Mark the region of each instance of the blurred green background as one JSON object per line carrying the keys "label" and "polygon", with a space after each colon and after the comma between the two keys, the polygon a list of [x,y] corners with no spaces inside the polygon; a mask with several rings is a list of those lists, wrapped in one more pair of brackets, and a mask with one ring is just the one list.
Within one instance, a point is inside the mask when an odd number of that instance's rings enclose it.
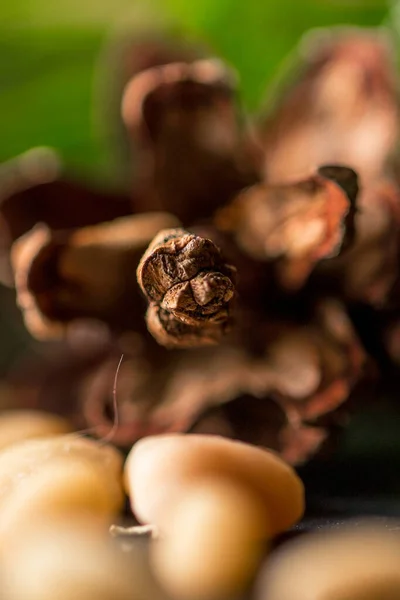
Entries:
{"label": "blurred green background", "polygon": [[110,37],[118,28],[131,26],[137,30],[155,23],[207,44],[213,51],[236,67],[241,76],[243,101],[250,110],[256,110],[265,95],[267,86],[307,29],[336,24],[354,24],[371,27],[387,24],[395,30],[398,11],[397,4],[386,0],[201,0],[59,0],[3,0],[0,5],[0,162],[36,145],[49,145],[58,148],[68,165],[92,175],[107,174],[108,162],[107,144],[93,115],[94,98],[99,67],[99,58]]}

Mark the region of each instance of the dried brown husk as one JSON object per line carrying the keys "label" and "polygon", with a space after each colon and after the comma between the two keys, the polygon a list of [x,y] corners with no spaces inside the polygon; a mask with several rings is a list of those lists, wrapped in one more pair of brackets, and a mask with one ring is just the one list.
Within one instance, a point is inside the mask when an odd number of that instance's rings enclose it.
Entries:
{"label": "dried brown husk", "polygon": [[316,307],[313,319],[306,324],[301,325],[288,322],[266,324],[262,335],[266,342],[264,357],[258,362],[256,370],[258,395],[273,391],[273,397],[284,410],[287,420],[287,427],[282,431],[280,453],[291,463],[298,464],[303,462],[313,455],[329,436],[329,425],[335,422],[334,414],[343,406],[363,376],[368,363],[366,354],[342,305],[334,300],[325,300]]}
{"label": "dried brown husk", "polygon": [[400,194],[393,167],[399,136],[399,108],[394,44],[386,31],[339,28],[309,35],[302,45],[300,58],[294,76],[277,94],[275,106],[264,119],[260,127],[265,151],[265,178],[272,182],[290,180],[324,162],[344,164],[355,169],[359,175],[360,189],[354,221],[355,233],[353,247],[339,258],[323,262],[318,268],[328,275],[322,285],[336,286],[336,291],[348,300],[365,302],[379,308],[384,307],[392,296],[397,277],[399,248],[398,231]]}
{"label": "dried brown husk", "polygon": [[173,229],[159,232],[141,259],[137,272],[139,285],[150,303],[146,318],[149,330],[158,342],[166,346],[190,347],[217,343],[228,330],[231,319],[230,305],[234,295],[235,268],[226,262],[219,248],[209,239],[190,233],[183,229]]}
{"label": "dried brown husk", "polygon": [[[242,348],[230,346],[215,346],[214,348],[193,350],[189,353],[184,351],[174,350],[167,353],[161,348],[156,349],[146,343],[134,354],[128,354],[122,364],[118,378],[118,397],[119,425],[115,434],[115,442],[128,446],[142,436],[158,433],[187,431],[205,411],[246,393],[251,391],[250,370],[251,357],[246,354]],[[113,420],[105,412],[105,408],[112,405],[112,393],[110,382],[115,371],[116,354],[108,363],[101,366],[96,375],[87,382],[82,394],[84,412],[90,425],[98,430],[109,431]]]}
{"label": "dried brown husk", "polygon": [[130,214],[132,205],[129,196],[121,192],[109,190],[105,191],[64,172],[59,157],[56,152],[50,149],[35,148],[21,155],[0,166],[0,232],[1,236],[0,257],[0,279],[7,284],[13,284],[8,254],[12,243],[39,223],[43,223],[53,230],[73,229],[107,221]]}
{"label": "dried brown husk", "polygon": [[[161,232],[151,244],[140,263],[137,279],[148,301],[147,325],[159,344],[173,349],[166,352],[142,328],[145,305],[135,278],[136,267],[150,240],[164,227],[177,227],[176,219],[145,229],[145,214],[127,220],[127,230],[117,222],[65,232],[41,225],[16,242],[13,251],[18,298],[30,330],[38,336],[67,335],[78,319],[97,318],[117,335],[97,362],[77,376],[82,411],[89,426],[101,436],[113,436],[114,443],[129,446],[141,436],[170,431],[198,431],[221,434],[276,449],[291,463],[300,464],[318,451],[329,437],[330,427],[362,377],[368,360],[342,305],[336,301],[316,302],[327,293],[322,287],[328,280],[339,297],[381,305],[394,296],[398,254],[398,190],[386,167],[398,130],[392,66],[385,41],[371,33],[352,32],[323,40],[308,57],[308,64],[263,129],[266,182],[260,183],[259,154],[253,138],[241,121],[235,98],[236,84],[228,70],[217,61],[178,62],[137,73],[125,90],[123,114],[132,147],[141,154],[132,183],[136,195],[131,200],[132,210],[170,210],[194,231]],[[231,261],[239,270],[237,325],[230,335],[235,279]],[[118,374],[117,419],[115,413],[113,382],[121,352],[126,355]],[[357,177],[351,168],[336,165],[337,160],[360,171],[362,196],[359,203]],[[208,346],[183,352],[180,348]],[[376,144],[365,143],[372,136]]]}
{"label": "dried brown husk", "polygon": [[[111,436],[114,444],[128,448],[137,440],[144,436],[159,433],[161,429],[152,423],[149,416],[155,404],[160,401],[162,390],[171,374],[171,365],[168,358],[161,359],[157,351],[142,338],[135,335],[134,339],[120,340],[101,364],[81,381],[79,395],[81,410],[86,424],[98,437]],[[117,385],[113,388],[118,364],[123,352],[123,359],[118,370]]]}
{"label": "dried brown husk", "polygon": [[216,316],[215,320],[202,321],[197,325],[190,325],[177,318],[170,312],[162,308],[159,304],[151,303],[146,313],[146,322],[148,330],[157,342],[161,345],[167,348],[189,348],[213,345],[217,344],[230,332],[233,325],[233,321],[227,308],[220,310]]}
{"label": "dried brown husk", "polygon": [[[274,385],[280,396],[280,401],[294,417],[310,423],[317,422],[320,417],[337,409],[349,396],[353,388],[362,376],[366,365],[367,358],[344,307],[335,300],[325,300],[317,304],[312,322],[298,326],[283,324],[280,329],[274,328],[272,336],[267,329],[265,337],[268,342],[266,348],[266,360],[274,374]],[[260,371],[260,383],[263,375]]]}
{"label": "dried brown husk", "polygon": [[[127,446],[142,436],[165,432],[196,431],[221,435],[272,448],[281,453],[291,464],[300,464],[315,454],[329,437],[329,422],[335,423],[335,414],[343,405],[362,376],[366,363],[366,356],[342,307],[333,300],[318,307],[314,321],[310,324],[301,325],[288,322],[260,323],[258,333],[266,344],[263,354],[252,354],[240,342],[190,352],[172,351],[166,355],[160,347],[157,353],[148,346],[143,346],[141,352],[125,363],[119,377],[119,406],[125,407],[119,413],[119,424],[115,432],[115,442]],[[84,387],[83,402],[84,412],[90,425],[105,433],[113,426],[110,416],[106,416],[106,407],[112,405],[111,382],[116,363],[115,357]]]}
{"label": "dried brown husk", "polygon": [[140,148],[130,136],[124,124],[121,113],[121,100],[126,86],[132,78],[145,70],[177,62],[192,62],[205,56],[204,48],[189,43],[170,30],[162,22],[157,26],[153,19],[150,27],[146,27],[141,20],[139,29],[125,22],[107,40],[98,61],[94,100],[95,117],[97,129],[111,151],[110,158],[113,162],[114,170],[127,186],[132,186],[133,181],[140,176],[142,165],[142,153]]}
{"label": "dried brown husk", "polygon": [[400,209],[400,189],[394,181],[388,178],[383,178],[365,187],[358,201],[358,209],[355,220],[356,235],[352,247],[344,254],[330,261],[320,265],[321,274],[337,284],[342,297],[351,302],[363,302],[371,305],[378,309],[384,308],[393,303],[397,304],[396,293],[398,279],[400,250],[399,241]]}
{"label": "dried brown husk", "polygon": [[22,310],[26,325],[33,335],[42,339],[55,337],[65,334],[67,325],[72,321],[85,318],[98,319],[105,322],[115,329],[142,329],[142,318],[145,308],[136,278],[136,269],[141,256],[149,241],[164,226],[177,225],[176,219],[166,213],[151,213],[127,217],[70,232],[54,232],[44,225],[38,225],[14,243],[11,256],[17,293],[17,301]]}
{"label": "dried brown husk", "polygon": [[303,176],[321,164],[343,164],[355,169],[359,174],[362,182],[379,177],[389,158],[396,148],[399,131],[399,118],[394,45],[386,31],[338,28],[309,35],[301,48],[300,59],[296,65],[294,76],[277,95],[275,106],[264,119],[261,129],[265,151],[265,176],[268,181],[279,182]]}
{"label": "dried brown husk", "polygon": [[[257,260],[275,262],[279,284],[290,290],[296,290],[304,284],[314,267],[321,260],[335,256],[348,244],[353,235],[355,200],[358,188],[356,174],[343,166],[323,167],[314,175],[298,182],[272,186],[259,184],[244,191],[227,207],[222,209],[216,216],[216,225],[222,230],[234,236],[235,240],[245,253]],[[344,191],[349,187],[350,192]]]}
{"label": "dried brown husk", "polygon": [[240,190],[258,180],[257,159],[259,151],[250,133],[242,124],[236,100],[236,82],[233,73],[221,62],[212,59],[183,63],[174,63],[146,70],[134,77],[126,87],[122,107],[122,114],[133,143],[140,153],[140,168],[134,190],[140,189],[138,210],[166,210],[173,213],[186,225],[203,218],[209,218],[218,206],[224,205]]}
{"label": "dried brown husk", "polygon": [[27,352],[15,362],[7,375],[6,379],[12,401],[12,408],[46,411],[57,414],[68,416],[79,430],[87,428],[87,423],[84,419],[78,400],[82,383],[108,356],[111,348],[102,341],[99,342],[97,347],[85,352],[77,352],[64,341],[50,343],[39,352]]}

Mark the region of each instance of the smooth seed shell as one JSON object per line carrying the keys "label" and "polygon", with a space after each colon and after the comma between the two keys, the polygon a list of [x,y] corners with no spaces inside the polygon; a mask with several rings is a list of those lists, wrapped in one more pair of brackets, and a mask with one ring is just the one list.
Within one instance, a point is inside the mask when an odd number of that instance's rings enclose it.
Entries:
{"label": "smooth seed shell", "polygon": [[72,432],[72,425],[64,418],[57,415],[39,411],[29,410],[11,410],[0,413],[0,451],[15,443],[25,440],[65,434]]}
{"label": "smooth seed shell", "polygon": [[36,521],[28,525],[23,534],[11,540],[6,554],[2,559],[0,588],[7,600],[149,600],[153,598],[160,600],[143,576],[143,561],[135,552],[124,555],[101,528],[98,522],[87,517],[83,520],[75,518],[66,520],[50,519]]}
{"label": "smooth seed shell", "polygon": [[264,507],[259,497],[250,491],[230,481],[213,479],[199,482],[186,489],[171,518],[171,529],[168,535],[155,542],[152,548],[152,557],[155,573],[161,584],[172,597],[184,600],[208,600],[234,597],[244,589],[253,576],[260,561],[265,545],[264,541],[268,527]]}
{"label": "smooth seed shell", "polygon": [[136,444],[129,455],[125,467],[125,482],[131,501],[132,509],[140,521],[157,525],[161,531],[168,531],[173,507],[181,500],[183,487],[207,477],[226,477],[238,482],[260,494],[263,499],[270,522],[270,534],[274,535],[292,526],[302,515],[304,508],[304,491],[302,483],[292,468],[285,463],[274,453],[246,444],[211,435],[195,435],[169,434],[145,438]]}
{"label": "smooth seed shell", "polygon": [[22,530],[26,523],[44,515],[69,514],[87,512],[109,519],[121,508],[124,497],[122,486],[122,455],[115,449],[92,440],[80,438],[71,435],[24,441],[0,452],[0,548],[4,548],[10,535],[15,535]]}
{"label": "smooth seed shell", "polygon": [[400,538],[397,532],[393,532],[370,525],[361,526],[358,522],[356,527],[334,532],[311,534],[285,547],[267,564],[260,577],[257,588],[257,600],[357,600],[398,600],[400,596]]}

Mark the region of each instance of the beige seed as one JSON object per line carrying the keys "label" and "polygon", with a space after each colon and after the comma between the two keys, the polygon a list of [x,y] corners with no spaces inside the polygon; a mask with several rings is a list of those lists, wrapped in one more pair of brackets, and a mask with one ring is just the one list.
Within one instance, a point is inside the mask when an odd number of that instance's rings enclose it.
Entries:
{"label": "beige seed", "polygon": [[152,558],[155,571],[162,585],[172,597],[184,600],[193,599],[204,599],[208,600],[234,597],[243,590],[250,581],[261,559],[262,553],[265,548],[265,538],[268,526],[265,508],[260,500],[254,493],[230,480],[202,480],[186,489],[171,518],[171,529],[168,535],[154,543],[152,549]]}
{"label": "beige seed", "polygon": [[152,437],[142,440],[135,445],[128,457],[125,468],[125,479],[134,513],[143,522],[154,525],[160,533],[160,538],[153,543],[151,556],[156,574],[167,592],[180,600],[210,600],[237,596],[246,586],[255,572],[263,550],[269,538],[292,525],[302,515],[304,504],[302,483],[294,472],[275,454],[249,445],[209,435],[181,435],[177,434]]}
{"label": "beige seed", "polygon": [[274,535],[287,529],[301,518],[304,508],[304,489],[302,483],[292,468],[282,461],[275,453],[243,443],[212,435],[197,435],[169,434],[145,438],[136,444],[128,456],[125,466],[125,480],[134,513],[144,523],[155,524],[163,531],[167,531],[174,506],[181,500],[183,487],[196,482],[205,477],[226,477],[243,484],[245,488],[252,489],[264,499],[270,523],[270,534]]}
{"label": "beige seed", "polygon": [[22,442],[0,452],[0,549],[5,547],[10,536],[20,534],[28,522],[46,515],[69,515],[81,512],[89,512],[97,515],[108,521],[121,508],[124,496],[122,488],[122,455],[115,449],[92,440],[80,438],[73,435],[67,435]]}
{"label": "beige seed", "polygon": [[260,577],[257,588],[257,600],[340,600],[398,600],[400,596],[400,538],[398,532],[393,532],[370,525],[364,525],[328,533],[309,534],[285,547],[267,564]]}
{"label": "beige seed", "polygon": [[28,410],[8,410],[0,413],[0,451],[13,444],[24,440],[66,434],[72,432],[72,425],[63,417],[53,414],[40,411]]}
{"label": "beige seed", "polygon": [[0,587],[1,597],[7,600],[161,600],[160,594],[146,575],[145,563],[139,550],[124,554],[99,526],[98,522],[87,517],[81,520],[76,517],[68,520],[49,519],[36,521],[26,528],[23,535],[11,539],[7,551],[0,564],[1,576]]}

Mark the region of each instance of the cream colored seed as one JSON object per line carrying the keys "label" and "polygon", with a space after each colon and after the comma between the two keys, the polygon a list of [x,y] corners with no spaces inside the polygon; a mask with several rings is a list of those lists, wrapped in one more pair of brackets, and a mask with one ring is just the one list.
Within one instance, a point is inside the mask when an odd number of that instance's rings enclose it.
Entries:
{"label": "cream colored seed", "polygon": [[29,525],[25,530],[23,535],[11,540],[6,554],[1,561],[1,580],[0,585],[1,597],[7,600],[161,600],[160,594],[146,572],[144,559],[138,551],[124,554],[99,526],[98,522],[87,517],[81,520],[76,517],[68,520],[39,520]]}
{"label": "cream colored seed", "polygon": [[156,574],[167,592],[180,600],[209,600],[232,597],[241,592],[254,574],[264,546],[269,538],[293,524],[302,514],[304,505],[303,486],[293,470],[276,455],[249,445],[214,436],[177,434],[147,438],[137,443],[128,457],[125,468],[125,478],[134,513],[141,521],[154,525],[160,533],[160,539],[154,542],[151,554]]}
{"label": "cream colored seed", "polygon": [[40,411],[28,410],[10,410],[0,413],[0,451],[15,443],[25,440],[65,434],[72,432],[72,425],[64,418],[60,416]]}
{"label": "cream colored seed", "polygon": [[124,474],[125,482],[131,501],[132,509],[141,522],[158,525],[161,532],[168,531],[171,515],[174,507],[181,500],[183,488],[189,484],[199,482],[201,478],[224,477],[242,483],[245,488],[251,489],[263,498],[268,511],[271,536],[284,531],[300,519],[304,510],[304,489],[302,483],[292,468],[283,461],[277,454],[243,443],[212,435],[195,435],[170,434],[147,437],[135,444],[126,461]]}
{"label": "cream colored seed", "polygon": [[122,488],[122,457],[116,449],[88,439],[79,438],[72,435],[67,435],[43,439],[30,440],[14,445],[0,453],[0,550],[5,548],[10,537],[21,532],[27,523],[45,515],[70,515],[85,511],[100,516],[107,521],[121,508],[124,496]]}
{"label": "cream colored seed", "polygon": [[152,558],[155,571],[161,584],[174,598],[185,599],[210,599],[233,598],[249,583],[260,561],[265,544],[265,538],[268,527],[264,506],[254,493],[231,481],[203,480],[185,490],[183,496],[171,518],[171,530],[169,534],[152,545]]}
{"label": "cream colored seed", "polygon": [[257,600],[343,600],[398,600],[400,596],[400,540],[398,532],[392,532],[369,525],[359,526],[334,532],[305,535],[304,538],[287,545],[268,562],[260,577],[257,588]]}

